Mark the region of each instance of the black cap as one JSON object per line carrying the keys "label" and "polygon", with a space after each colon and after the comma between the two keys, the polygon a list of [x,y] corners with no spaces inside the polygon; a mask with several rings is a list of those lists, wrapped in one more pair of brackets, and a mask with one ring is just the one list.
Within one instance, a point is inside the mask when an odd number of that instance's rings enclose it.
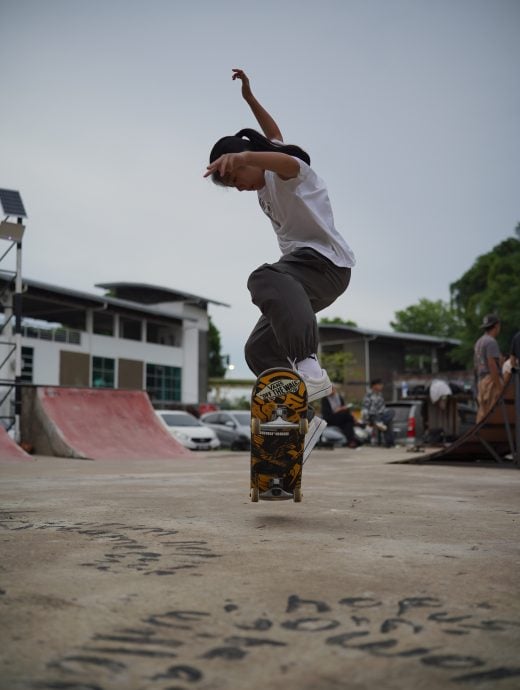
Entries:
{"label": "black cap", "polygon": [[500,320],[499,317],[495,314],[488,314],[484,316],[483,321],[481,325],[481,328],[486,330],[491,328],[501,321]]}

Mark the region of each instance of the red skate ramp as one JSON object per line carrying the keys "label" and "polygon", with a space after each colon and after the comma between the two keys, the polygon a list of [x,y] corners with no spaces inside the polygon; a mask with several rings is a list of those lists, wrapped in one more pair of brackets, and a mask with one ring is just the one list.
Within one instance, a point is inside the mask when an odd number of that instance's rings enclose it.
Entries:
{"label": "red skate ramp", "polygon": [[32,458],[14,442],[5,430],[3,426],[0,425],[0,461],[9,460],[29,460]]}
{"label": "red skate ramp", "polygon": [[519,450],[520,440],[519,428],[520,424],[520,397],[518,393],[520,371],[515,373],[503,390],[494,406],[483,420],[468,431],[449,446],[439,451],[410,461],[418,463],[441,462],[488,462],[500,464],[510,463],[518,468],[520,464]]}
{"label": "red skate ramp", "polygon": [[89,459],[171,459],[191,455],[191,451],[185,448],[172,437],[157,417],[145,392],[107,389],[70,388],[54,387],[31,387],[25,389],[22,404],[22,438],[32,444],[37,454]]}

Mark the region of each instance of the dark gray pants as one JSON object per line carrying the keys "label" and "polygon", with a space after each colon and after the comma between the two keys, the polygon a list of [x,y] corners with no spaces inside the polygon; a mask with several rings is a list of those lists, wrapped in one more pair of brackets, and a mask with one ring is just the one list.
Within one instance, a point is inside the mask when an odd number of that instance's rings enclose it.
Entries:
{"label": "dark gray pants", "polygon": [[250,369],[256,376],[266,369],[279,366],[288,367],[288,360],[299,361],[317,352],[319,339],[316,313],[332,304],[347,289],[352,269],[339,267],[312,249],[302,248],[284,256],[275,264],[263,264],[249,276],[248,287],[254,304],[258,306],[262,313],[245,346],[245,358]]}

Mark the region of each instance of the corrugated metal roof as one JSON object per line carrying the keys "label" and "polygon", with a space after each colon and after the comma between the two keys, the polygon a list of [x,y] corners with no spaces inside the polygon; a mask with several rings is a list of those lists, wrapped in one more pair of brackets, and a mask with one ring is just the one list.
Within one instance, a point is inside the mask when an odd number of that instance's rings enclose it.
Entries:
{"label": "corrugated metal roof", "polygon": [[190,303],[203,304],[211,303],[216,305],[229,307],[230,305],[219,301],[167,287],[144,283],[126,282],[97,283],[96,286],[113,292],[120,295],[119,298],[132,297],[131,301],[135,301],[139,303],[157,303],[182,301]]}
{"label": "corrugated metal roof", "polygon": [[348,331],[354,334],[363,337],[374,338],[389,338],[436,344],[440,344],[459,345],[461,341],[457,339],[447,338],[418,334],[390,331],[388,332],[349,326],[342,324],[319,324],[320,329],[330,330],[334,329],[342,331]]}
{"label": "corrugated metal roof", "polygon": [[[51,284],[27,278],[23,278],[22,282],[25,288],[31,288],[49,293],[57,296],[59,295],[71,298],[77,301],[86,302],[92,305],[100,304],[133,311],[160,316],[164,318],[181,318],[181,316],[176,314],[170,313],[165,309],[154,305],[103,295],[98,295]],[[170,290],[171,294],[176,294],[179,298],[176,300],[172,299],[169,301],[179,301],[194,302],[205,305],[210,302],[224,306],[229,306],[224,304],[186,293],[182,293],[178,291]],[[13,278],[12,274],[8,272],[0,272],[0,282],[11,283]],[[168,288],[154,288],[154,286],[147,287],[168,291]],[[126,285],[135,285],[129,283]]]}

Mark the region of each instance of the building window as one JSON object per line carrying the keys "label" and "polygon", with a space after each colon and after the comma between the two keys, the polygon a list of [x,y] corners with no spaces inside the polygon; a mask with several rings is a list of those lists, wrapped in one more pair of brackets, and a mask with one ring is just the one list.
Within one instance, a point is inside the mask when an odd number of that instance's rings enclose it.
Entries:
{"label": "building window", "polygon": [[96,357],[92,357],[92,386],[96,388],[114,388],[115,384],[115,360],[110,358]]}
{"label": "building window", "polygon": [[114,335],[114,315],[106,312],[99,312],[93,311],[93,333],[99,335],[110,336]]}
{"label": "building window", "polygon": [[132,340],[141,341],[142,337],[141,335],[142,329],[142,322],[139,320],[124,317],[120,317],[120,337],[126,339]]}
{"label": "building window", "polygon": [[34,348],[22,346],[21,350],[22,358],[21,381],[27,383],[32,383],[33,381]]}
{"label": "building window", "polygon": [[146,389],[153,403],[167,403],[181,400],[181,369],[177,367],[173,367],[153,364],[147,364],[146,371]]}
{"label": "building window", "polygon": [[146,342],[151,343],[172,346],[181,346],[181,328],[178,326],[168,324],[168,325],[161,324],[148,321],[146,327]]}

